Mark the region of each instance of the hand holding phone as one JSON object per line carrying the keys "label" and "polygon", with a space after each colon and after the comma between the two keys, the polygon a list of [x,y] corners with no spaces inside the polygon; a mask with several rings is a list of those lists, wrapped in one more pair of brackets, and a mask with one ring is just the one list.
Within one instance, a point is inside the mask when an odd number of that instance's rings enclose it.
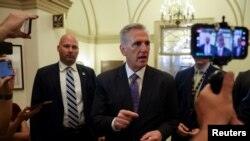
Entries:
{"label": "hand holding phone", "polygon": [[34,107],[26,107],[19,113],[17,117],[22,119],[23,120],[27,120],[36,114],[40,111],[42,107],[40,106],[36,106]]}
{"label": "hand holding phone", "polygon": [[14,71],[12,66],[12,62],[10,60],[6,61],[4,60],[0,60],[0,77],[3,77],[10,76],[14,75]]}
{"label": "hand holding phone", "polygon": [[52,102],[52,100],[47,100],[49,101],[45,101],[38,104],[32,105],[30,109],[34,109],[38,107],[43,106],[49,104],[53,103]]}
{"label": "hand holding phone", "polygon": [[23,25],[21,29],[22,32],[28,35],[32,34],[31,33],[32,19],[30,19],[26,20],[23,24]]}

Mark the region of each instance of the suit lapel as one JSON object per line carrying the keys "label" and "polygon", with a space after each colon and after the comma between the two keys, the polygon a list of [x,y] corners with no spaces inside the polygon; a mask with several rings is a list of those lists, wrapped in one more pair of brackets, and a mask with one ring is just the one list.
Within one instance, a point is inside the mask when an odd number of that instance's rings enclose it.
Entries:
{"label": "suit lapel", "polygon": [[149,106],[148,102],[147,102],[150,98],[151,100],[152,93],[153,93],[151,88],[152,88],[153,73],[151,73],[152,71],[150,67],[148,66],[146,66],[146,69],[144,75],[142,86],[140,98],[140,101],[138,111],[140,113],[144,113],[147,108],[147,106]]}
{"label": "suit lapel", "polygon": [[[189,73],[188,71],[186,75],[188,76],[186,76],[188,81],[186,81],[186,85],[188,88],[186,89],[190,89],[191,88],[192,89],[193,82],[194,80],[193,81],[194,77],[195,70],[193,66],[192,69],[189,70]],[[184,76],[185,76],[185,75],[184,74]],[[184,78],[183,77],[183,79],[184,79]],[[191,80],[191,81],[190,82],[190,80]],[[191,92],[191,94],[192,94],[192,93]]]}
{"label": "suit lapel", "polygon": [[123,66],[118,69],[118,73],[114,74],[117,76],[115,76],[115,80],[116,88],[113,88],[117,91],[116,94],[117,94],[116,97],[118,100],[118,105],[121,105],[121,107],[117,107],[119,110],[119,108],[123,108],[125,107],[127,109],[132,111],[133,109],[133,104],[131,95],[130,90],[129,84],[126,71],[125,66],[124,64]]}
{"label": "suit lapel", "polygon": [[51,84],[55,84],[56,95],[58,96],[55,96],[59,98],[60,105],[63,105],[62,96],[61,92],[60,77],[59,63],[55,64],[53,69],[52,72],[53,76],[52,74],[53,77],[49,79],[51,79],[55,82],[53,83]]}

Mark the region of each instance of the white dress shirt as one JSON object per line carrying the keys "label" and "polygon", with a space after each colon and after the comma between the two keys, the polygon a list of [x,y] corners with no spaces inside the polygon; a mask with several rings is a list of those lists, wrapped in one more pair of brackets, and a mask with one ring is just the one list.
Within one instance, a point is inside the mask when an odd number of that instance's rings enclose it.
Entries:
{"label": "white dress shirt", "polygon": [[71,66],[67,66],[60,61],[59,61],[60,79],[60,83],[62,95],[62,98],[64,107],[64,111],[63,124],[65,127],[69,127],[68,120],[68,111],[67,100],[66,83],[66,76],[67,68],[70,67],[72,68],[72,71],[74,79],[76,95],[77,102],[78,114],[80,122],[80,125],[84,124],[84,119],[83,102],[81,87],[81,84],[79,75],[78,71],[76,67],[76,63],[75,63]]}

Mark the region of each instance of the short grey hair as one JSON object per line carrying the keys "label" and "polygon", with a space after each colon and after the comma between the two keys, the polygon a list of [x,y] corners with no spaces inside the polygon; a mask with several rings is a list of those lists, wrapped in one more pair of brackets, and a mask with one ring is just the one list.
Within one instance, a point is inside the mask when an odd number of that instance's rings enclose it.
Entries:
{"label": "short grey hair", "polygon": [[139,23],[131,23],[133,24],[129,24],[124,27],[120,32],[120,43],[123,45],[127,44],[130,40],[128,36],[129,31],[133,29],[137,29],[144,30],[147,34],[148,32],[145,26]]}

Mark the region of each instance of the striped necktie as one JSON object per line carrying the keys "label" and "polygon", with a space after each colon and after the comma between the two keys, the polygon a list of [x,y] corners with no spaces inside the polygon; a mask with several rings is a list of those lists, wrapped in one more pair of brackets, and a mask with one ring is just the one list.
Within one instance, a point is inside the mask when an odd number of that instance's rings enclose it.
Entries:
{"label": "striped necktie", "polygon": [[194,103],[195,103],[201,89],[201,85],[202,85],[205,73],[204,74],[201,70],[197,70],[194,76],[194,89],[193,87],[194,91]]}
{"label": "striped necktie", "polygon": [[138,75],[134,73],[134,74],[130,76],[131,82],[130,86],[132,101],[133,99],[133,108],[136,113],[138,111],[139,101],[140,100],[139,93],[139,85],[137,81],[136,81],[139,77]]}
{"label": "striped necktie", "polygon": [[200,82],[201,78],[202,78],[203,72],[198,70],[198,71],[195,72],[194,79],[194,88],[196,88]]}
{"label": "striped necktie", "polygon": [[75,128],[79,125],[79,117],[78,113],[77,104],[75,88],[73,73],[71,72],[71,68],[69,68],[71,67],[67,68],[66,77],[66,84],[67,100],[68,111],[69,125],[70,127]]}

